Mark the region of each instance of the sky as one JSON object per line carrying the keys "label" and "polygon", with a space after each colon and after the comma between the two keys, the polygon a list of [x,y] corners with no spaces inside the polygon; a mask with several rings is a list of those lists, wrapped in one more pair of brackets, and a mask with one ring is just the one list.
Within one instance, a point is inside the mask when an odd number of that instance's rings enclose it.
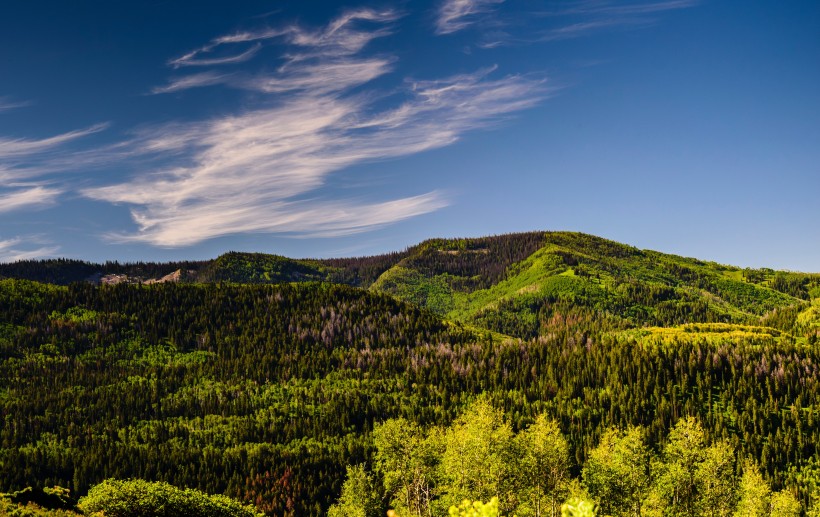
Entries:
{"label": "sky", "polygon": [[292,257],[360,256],[400,250],[431,237],[471,237],[532,230],[582,231],[644,248],[742,266],[820,272],[820,1],[750,2],[743,0],[481,0],[298,2],[245,0],[241,2],[147,0],[140,2],[29,0],[0,5],[0,261],[55,257],[120,262],[208,259],[230,250],[275,253]]}

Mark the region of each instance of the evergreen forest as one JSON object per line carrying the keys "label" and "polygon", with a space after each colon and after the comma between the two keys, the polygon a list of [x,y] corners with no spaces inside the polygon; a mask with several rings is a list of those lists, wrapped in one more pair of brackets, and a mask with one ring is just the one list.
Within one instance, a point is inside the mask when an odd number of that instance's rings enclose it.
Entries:
{"label": "evergreen forest", "polygon": [[[564,232],[535,232],[466,239],[433,239],[393,254],[341,259],[293,259],[267,254],[231,252],[209,261],[95,264],[63,259],[0,264],[0,511],[13,515],[91,515],[171,515],[384,516],[506,515],[719,516],[820,515],[820,274],[742,268],[636,248],[594,236]],[[166,514],[144,508],[162,499]]]}

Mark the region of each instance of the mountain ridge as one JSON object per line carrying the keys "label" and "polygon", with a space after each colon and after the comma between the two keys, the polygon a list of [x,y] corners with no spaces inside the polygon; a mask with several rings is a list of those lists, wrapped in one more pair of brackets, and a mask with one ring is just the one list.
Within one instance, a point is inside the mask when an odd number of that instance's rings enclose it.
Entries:
{"label": "mountain ridge", "polygon": [[664,327],[693,323],[723,323],[770,326],[805,338],[815,334],[819,328],[812,301],[820,299],[820,274],[744,268],[640,248],[584,233],[548,231],[506,234],[475,238],[429,239],[400,252],[364,257],[328,259],[296,259],[265,253],[229,252],[209,261],[122,264],[115,262],[97,264],[61,259],[0,264],[0,277],[19,278],[58,284],[112,278],[117,282],[140,283],[172,282],[262,284],[315,281],[348,285],[386,294],[429,310],[450,321],[466,324],[504,335],[529,338],[550,332],[552,321],[573,313],[577,319],[606,319],[615,328]]}

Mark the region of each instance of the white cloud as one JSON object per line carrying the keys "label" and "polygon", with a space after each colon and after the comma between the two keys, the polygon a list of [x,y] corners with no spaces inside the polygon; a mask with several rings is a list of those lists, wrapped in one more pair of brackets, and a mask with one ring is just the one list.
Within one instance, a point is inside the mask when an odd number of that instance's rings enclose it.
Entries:
{"label": "white cloud", "polygon": [[174,78],[166,85],[161,87],[156,87],[152,89],[151,93],[158,94],[170,93],[193,88],[210,86],[227,82],[232,76],[229,74],[220,74],[213,72],[205,72]]}
{"label": "white cloud", "polygon": [[0,190],[0,213],[8,212],[28,207],[35,207],[53,204],[56,199],[63,191],[57,188],[51,188],[41,185],[35,185],[29,188],[9,190],[7,189]]}
{"label": "white cloud", "polygon": [[195,56],[206,51],[203,50],[184,56],[176,60],[171,61],[170,64],[175,67],[186,66],[208,66],[241,63],[250,60],[261,48],[261,44],[256,44],[241,53],[233,55],[228,55],[210,58],[202,58],[196,59]]}
{"label": "white cloud", "polygon": [[462,30],[475,23],[478,16],[491,12],[497,4],[503,3],[504,0],[444,0],[438,10],[436,22],[436,33],[440,35],[449,34]]}
{"label": "white cloud", "polygon": [[100,124],[81,130],[76,130],[51,137],[42,139],[29,139],[0,137],[0,166],[4,162],[14,159],[31,156],[57,147],[73,140],[101,131],[108,126],[104,124]]}
{"label": "white cloud", "polygon": [[[355,25],[359,22],[379,23],[383,24],[394,21],[401,16],[396,10],[357,9],[346,12],[321,29],[316,31],[308,30],[296,25],[275,29],[267,28],[255,31],[245,31],[216,38],[206,45],[172,60],[167,64],[176,68],[186,66],[207,66],[237,63],[249,60],[261,49],[263,41],[281,38],[287,43],[299,47],[309,47],[316,51],[320,51],[324,58],[333,55],[349,55],[359,51],[374,38],[389,34],[390,30],[387,26],[371,32],[356,30]],[[236,54],[212,57],[203,57],[203,55],[211,55],[222,47],[228,45],[238,45],[254,43],[251,47]]]}
{"label": "white cloud", "polygon": [[[68,143],[102,130],[105,125],[98,125],[86,129],[73,131],[42,139],[31,139],[0,137],[0,214],[26,208],[47,206],[53,204],[64,189],[49,186],[42,182],[31,181],[39,177],[71,166],[64,156],[54,156],[54,151]],[[22,181],[27,183],[14,183]]]}
{"label": "white cloud", "polygon": [[[0,262],[13,262],[25,260],[39,259],[54,255],[59,249],[59,247],[53,246],[43,246],[39,248],[31,249],[20,249],[19,245],[23,243],[23,239],[18,237],[14,238],[0,240]],[[43,245],[38,239],[32,239],[34,245]]]}
{"label": "white cloud", "polygon": [[[440,209],[448,204],[445,195],[436,191],[388,201],[324,200],[320,191],[331,174],[360,163],[400,157],[451,144],[468,131],[491,126],[513,112],[533,106],[545,94],[543,81],[523,76],[491,77],[495,69],[430,81],[408,81],[390,97],[368,85],[392,71],[393,57],[363,55],[367,42],[386,34],[396,13],[363,10],[346,13],[318,31],[298,28],[265,33],[287,34],[286,63],[270,75],[231,78],[231,85],[266,93],[270,99],[257,108],[235,115],[201,122],[149,128],[129,143],[134,152],[167,159],[167,165],[120,184],[84,190],[84,195],[97,200],[133,205],[131,212],[138,231],[111,236],[119,241],[139,241],[167,247],[190,245],[214,237],[242,232],[266,232],[304,236],[342,235],[359,232]],[[259,34],[243,33],[214,40],[210,46],[262,38]],[[377,27],[360,28],[356,22],[366,22]]]}

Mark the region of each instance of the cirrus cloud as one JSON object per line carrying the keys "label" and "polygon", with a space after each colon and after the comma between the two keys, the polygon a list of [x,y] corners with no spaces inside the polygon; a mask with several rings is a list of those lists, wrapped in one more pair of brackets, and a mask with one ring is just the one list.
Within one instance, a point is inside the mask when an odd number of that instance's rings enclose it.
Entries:
{"label": "cirrus cloud", "polygon": [[[176,60],[193,60],[223,45],[282,37],[281,66],[272,73],[231,75],[217,81],[217,75],[199,76],[203,82],[215,81],[234,88],[250,89],[267,95],[257,106],[240,113],[203,121],[151,128],[126,145],[152,159],[164,158],[163,166],[119,184],[85,189],[82,194],[96,200],[130,205],[136,232],[109,234],[115,241],[137,241],[165,247],[188,246],[215,237],[238,233],[264,232],[300,236],[338,236],[361,232],[441,209],[449,203],[445,194],[435,190],[393,200],[324,199],[321,192],[331,175],[358,164],[401,157],[452,144],[466,132],[495,125],[514,112],[534,106],[547,93],[543,79],[519,75],[496,77],[496,67],[434,80],[407,80],[388,94],[371,86],[373,81],[391,74],[395,57],[366,53],[368,42],[389,34],[397,13],[363,9],[345,13],[319,29],[306,29],[295,25],[282,29],[240,33],[215,39],[211,43]],[[202,86],[193,79],[189,87]]]}

